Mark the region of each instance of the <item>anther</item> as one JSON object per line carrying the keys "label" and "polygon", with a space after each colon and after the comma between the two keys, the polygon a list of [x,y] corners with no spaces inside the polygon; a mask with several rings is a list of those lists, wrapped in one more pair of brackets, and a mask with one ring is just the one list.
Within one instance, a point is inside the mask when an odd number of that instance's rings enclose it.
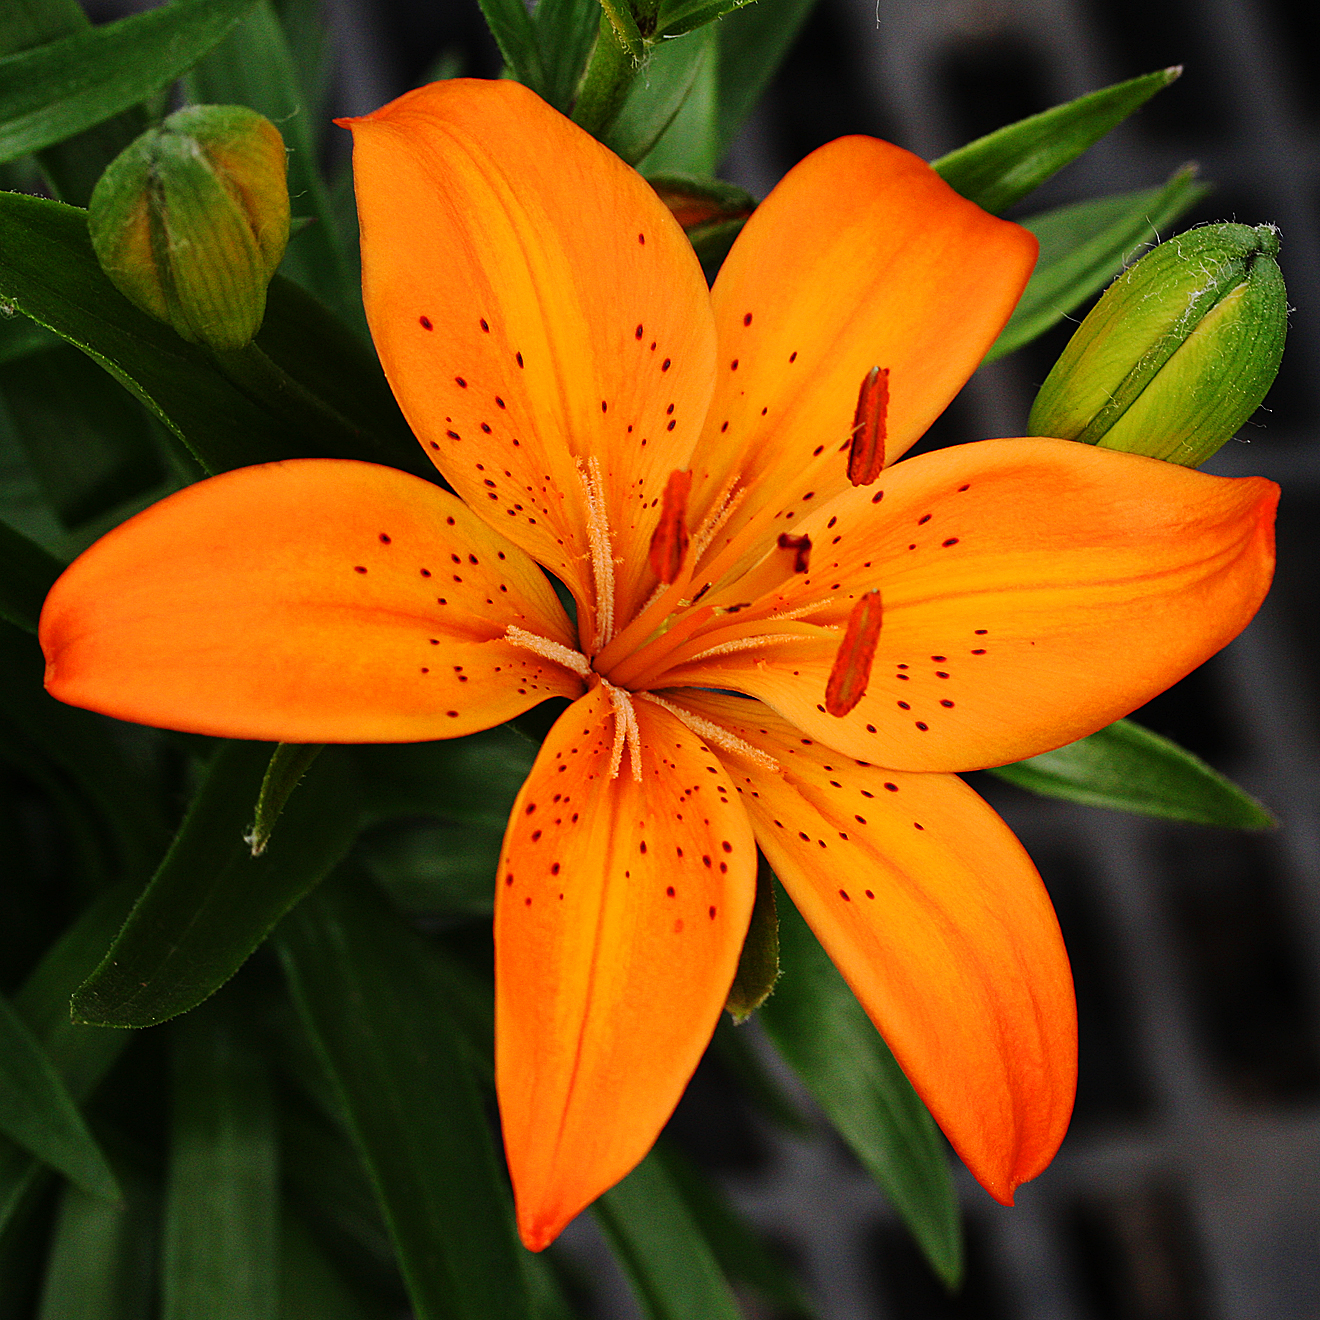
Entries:
{"label": "anther", "polygon": [[782,533],[778,536],[777,545],[781,549],[794,551],[794,573],[806,573],[809,568],[809,563],[812,544],[809,535],[796,536],[786,533]]}
{"label": "anther", "polygon": [[867,689],[882,620],[881,598],[879,590],[870,590],[858,600],[851,613],[826,686],[825,703],[827,712],[836,717],[846,716],[860,701]]}
{"label": "anther", "polygon": [[860,387],[851,436],[848,464],[848,478],[854,486],[867,485],[875,481],[885,466],[885,449],[889,369],[876,366],[868,372]]}
{"label": "anther", "polygon": [[676,470],[670,474],[665,488],[660,519],[651,539],[649,550],[649,564],[662,583],[671,584],[677,579],[689,547],[689,535],[686,523],[686,509],[692,478],[691,470]]}

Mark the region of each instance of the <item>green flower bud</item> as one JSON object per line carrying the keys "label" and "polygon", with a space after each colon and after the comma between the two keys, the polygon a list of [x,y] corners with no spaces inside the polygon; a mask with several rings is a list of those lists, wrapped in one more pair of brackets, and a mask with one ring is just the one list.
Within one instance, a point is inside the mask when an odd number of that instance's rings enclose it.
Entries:
{"label": "green flower bud", "polygon": [[1275,227],[1223,223],[1203,226],[1162,243],[1114,281],[1071,339],[1037,396],[1028,424],[1031,434],[1078,440],[1191,466],[1202,464],[1232,436],[1260,404],[1277,374],[1286,334],[1286,292],[1277,261],[1279,238]]}
{"label": "green flower bud", "polygon": [[242,106],[195,106],[182,109],[139,137],[109,165],[94,190],[88,211],[91,240],[101,265],[115,286],[141,309],[171,325],[184,339],[223,351],[244,348],[258,330],[264,315],[267,286],[282,258],[289,234],[290,211],[286,179],[287,159],[282,138],[273,123]]}

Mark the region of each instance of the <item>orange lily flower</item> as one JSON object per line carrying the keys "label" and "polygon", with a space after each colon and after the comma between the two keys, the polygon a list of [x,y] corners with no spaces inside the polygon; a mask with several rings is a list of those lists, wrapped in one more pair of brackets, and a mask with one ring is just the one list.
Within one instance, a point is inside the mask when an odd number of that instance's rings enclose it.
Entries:
{"label": "orange lily flower", "polygon": [[[549,733],[512,811],[496,886],[497,1086],[523,1241],[536,1250],[644,1156],[694,1070],[722,1010],[750,918],[759,844],[968,1166],[999,1201],[1048,1164],[1066,1129],[1075,1085],[1075,1018],[1070,972],[1051,906],[1034,868],[1008,829],[955,773],[1023,758],[1093,732],[1168,686],[1240,632],[1265,596],[1272,570],[1272,483],[1221,479],[1152,460],[1051,439],[985,440],[886,467],[922,434],[979,362],[1018,298],[1036,255],[1032,236],[961,199],[912,154],[860,136],[830,143],[797,166],[750,219],[711,292],[675,220],[636,173],[518,84],[455,81],[422,88],[353,123],[367,316],[404,414],[457,494],[391,469],[330,459],[284,462],[229,473],[186,489],[107,535],[53,589],[40,625],[52,694],[126,719],[216,735],[301,742],[409,741],[457,736],[498,724],[554,695],[573,701]],[[577,606],[571,622],[542,569],[565,583]]]}

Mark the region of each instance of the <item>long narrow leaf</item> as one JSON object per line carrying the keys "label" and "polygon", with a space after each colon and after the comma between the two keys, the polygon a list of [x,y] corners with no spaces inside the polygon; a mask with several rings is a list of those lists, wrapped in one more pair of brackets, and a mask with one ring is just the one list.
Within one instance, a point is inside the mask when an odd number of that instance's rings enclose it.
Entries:
{"label": "long narrow leaf", "polygon": [[805,1317],[813,1315],[813,1309],[796,1278],[739,1213],[717,1185],[677,1149],[661,1141],[654,1151],[676,1191],[682,1198],[722,1271],[732,1282],[752,1290],[784,1316]]}
{"label": "long narrow leaf", "polygon": [[0,367],[0,388],[33,473],[43,489],[48,502],[66,528],[78,528],[161,486],[166,476],[159,449],[157,426],[143,408],[90,360],[70,345],[59,343],[52,349]]}
{"label": "long narrow leaf", "polygon": [[993,775],[1034,792],[1094,806],[1169,819],[1237,829],[1266,829],[1277,823],[1268,811],[1259,803],[1188,750],[1144,727],[1124,718],[1082,740],[1025,761],[991,770]]}
{"label": "long narrow leaf", "polygon": [[300,1217],[286,1211],[282,1221],[280,1279],[280,1320],[385,1320],[388,1313],[383,1305],[367,1306],[351,1291],[319,1246]]}
{"label": "long narrow leaf", "polygon": [[1165,185],[1064,207],[1021,221],[1040,240],[1040,256],[1027,287],[1010,320],[986,356],[988,362],[1008,354],[1046,331],[1117,275],[1134,252],[1144,244],[1159,241],[1159,233],[1211,191],[1208,185],[1197,183],[1194,166],[1177,171]]}
{"label": "long narrow leaf", "polygon": [[152,1320],[159,1223],[156,1192],[143,1176],[134,1173],[122,1178],[126,1199],[112,1204],[70,1185],[62,1193],[43,1289],[39,1320]]}
{"label": "long narrow leaf", "polygon": [[[131,903],[133,886],[126,882],[98,899],[48,952],[14,998],[14,1007],[53,1063],[72,1099],[81,1105],[133,1038],[129,1033],[79,1025],[69,1020],[69,997],[119,927]],[[8,1222],[43,1166],[15,1144],[0,1138],[0,1230]]]}
{"label": "long narrow leaf", "polygon": [[230,993],[175,1025],[172,1096],[173,1117],[166,1196],[162,1266],[162,1320],[279,1320],[279,1173],[272,1099],[264,1065],[244,1035],[241,1013],[247,1006]]}
{"label": "long narrow leaf", "polygon": [[[283,458],[311,456],[356,458],[385,463],[426,475],[429,467],[399,414],[371,351],[311,296],[278,276],[270,287],[265,321],[256,342],[274,366],[269,380],[237,383],[221,370],[215,358],[132,306],[109,282],[97,262],[88,237],[85,211],[21,194],[0,194],[0,299],[83,350],[146,404],[184,443],[208,473]],[[300,412],[289,391],[308,394],[318,405]]]}
{"label": "long narrow leaf", "polygon": [[130,875],[140,884],[159,861],[168,839],[158,804],[110,734],[103,718],[56,702],[42,690],[43,658],[34,638],[7,623],[0,623],[0,727],[57,770],[94,808],[112,846],[120,874]]}
{"label": "long narrow leaf", "polygon": [[255,858],[245,838],[271,750],[270,744],[236,742],[225,745],[217,755],[173,845],[102,962],[74,996],[73,1012],[80,1021],[120,1027],[154,1025],[197,1006],[230,978],[286,912],[341,860],[357,834],[356,788],[347,760],[328,752],[319,758],[291,799],[265,853]]}
{"label": "long narrow leaf", "polygon": [[524,1320],[530,1314],[517,1258],[509,1198],[482,1107],[471,1055],[450,1019],[449,988],[428,946],[364,883],[336,879],[298,907],[280,928],[279,948],[299,1010],[332,1075],[358,1148],[375,1184],[419,1320]]}
{"label": "long narrow leaf", "polygon": [[132,106],[178,77],[221,39],[252,6],[256,0],[175,0],[163,7],[97,27],[0,59],[0,162],[56,144]]}
{"label": "long narrow leaf", "polygon": [[739,1311],[727,1281],[683,1199],[660,1160],[652,1153],[626,1178],[594,1202],[593,1211],[615,1253],[627,1273],[648,1320],[738,1320]]}
{"label": "long narrow leaf", "polygon": [[0,1132],[91,1194],[114,1202],[120,1195],[118,1184],[99,1147],[50,1060],[6,998],[0,996]]}
{"label": "long narrow leaf", "polygon": [[599,29],[601,10],[598,0],[539,0],[532,16],[537,41],[545,69],[544,98],[566,115],[571,111],[573,99]]}
{"label": "long narrow leaf", "polygon": [[[664,43],[657,48],[633,85],[605,140],[608,146],[625,160],[635,164],[648,154],[669,128],[696,87],[704,69],[713,71],[717,44],[712,30]],[[695,171],[704,173],[704,160],[695,166]],[[681,168],[694,169],[694,165],[685,161]]]}
{"label": "long narrow leaf", "polygon": [[806,1084],[830,1120],[894,1205],[936,1273],[952,1286],[960,1279],[963,1266],[960,1215],[938,1129],[884,1042],[782,889],[778,894],[783,975],[776,990],[760,1011],[761,1022],[780,1053]]}
{"label": "long narrow leaf", "polygon": [[956,191],[994,214],[1002,213],[1072,161],[1180,75],[1181,67],[1172,67],[1116,84],[1000,129],[932,162],[934,168]]}
{"label": "long narrow leaf", "polygon": [[539,93],[545,88],[545,73],[536,33],[530,16],[521,0],[477,0],[506,64],[516,79]]}

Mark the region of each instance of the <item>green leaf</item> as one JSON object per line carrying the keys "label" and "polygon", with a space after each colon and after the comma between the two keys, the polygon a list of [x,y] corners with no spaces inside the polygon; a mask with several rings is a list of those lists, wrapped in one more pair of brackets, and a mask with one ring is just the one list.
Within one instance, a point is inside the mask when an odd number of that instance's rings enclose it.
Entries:
{"label": "green leaf", "polygon": [[723,158],[743,124],[768,87],[814,7],[815,0],[759,0],[723,18],[716,27],[719,46],[718,81],[718,128],[715,152],[717,160]]}
{"label": "green leaf", "polygon": [[545,72],[533,22],[522,0],[478,0],[480,7],[507,67],[518,81],[541,93],[546,85]]}
{"label": "green leaf", "polygon": [[812,1316],[814,1310],[793,1273],[734,1208],[721,1189],[673,1146],[661,1140],[653,1152],[683,1200],[722,1271],[730,1280],[755,1292],[776,1309],[776,1314],[798,1317]]}
{"label": "green leaf", "polygon": [[0,997],[0,1132],[61,1173],[90,1194],[112,1201],[119,1199],[120,1189],[99,1147],[49,1059],[7,999]]}
{"label": "green leaf", "polygon": [[697,85],[705,68],[713,72],[716,49],[714,34],[708,31],[656,46],[633,83],[620,111],[603,139],[607,145],[630,164],[637,164],[648,154],[669,128]]}
{"label": "green leaf", "polygon": [[42,689],[44,662],[35,640],[11,625],[0,622],[0,732],[11,746],[16,744],[55,768],[95,809],[115,854],[119,873],[130,876],[139,884],[158,862],[168,837],[158,804],[143,781],[142,772],[128,761],[102,717],[58,703]]}
{"label": "green leaf", "polygon": [[44,597],[65,566],[43,548],[4,523],[0,521],[0,618],[31,633],[35,633]]}
{"label": "green leaf", "polygon": [[300,1218],[286,1211],[281,1225],[280,1320],[384,1320],[387,1311],[381,1305],[365,1306],[350,1290]]}
{"label": "green leaf", "polygon": [[20,194],[0,194],[0,299],[82,349],[146,404],[184,443],[209,473],[282,458],[314,456],[358,458],[435,476],[404,423],[371,350],[310,295],[278,275],[269,288],[265,321],[255,343],[259,354],[227,354],[228,376],[215,356],[187,342],[128,302],[103,275],[88,240],[85,211]]}
{"label": "green leaf", "polygon": [[517,793],[533,764],[537,748],[506,725],[464,738],[416,744],[359,746],[349,749],[361,775],[365,819],[371,822],[426,816],[503,831]]}
{"label": "green leaf", "polygon": [[357,854],[366,868],[401,909],[409,913],[490,916],[493,908],[494,884],[503,838],[503,829],[469,825],[425,824],[375,831],[362,840]]}
{"label": "green leaf", "polygon": [[1125,718],[1082,740],[1015,764],[993,769],[988,773],[1039,794],[1106,808],[1163,818],[1237,829],[1266,829],[1278,824],[1266,808],[1193,754],[1165,738]]}
{"label": "green leaf", "polygon": [[325,745],[279,744],[271,757],[264,775],[255,807],[255,817],[251,832],[245,841],[249,843],[254,857],[259,856],[266,850],[272,831],[290,796]]}
{"label": "green leaf", "polygon": [[[133,1038],[129,1034],[72,1023],[68,1008],[70,996],[119,927],[130,904],[134,887],[126,882],[101,896],[48,952],[14,997],[14,1008],[42,1046],[75,1103],[83,1103]],[[15,1144],[0,1138],[0,1229],[8,1222],[43,1166]]]}
{"label": "green leaf", "polygon": [[662,0],[657,19],[657,35],[663,39],[671,39],[712,23],[754,2],[754,0]]}
{"label": "green leaf", "polygon": [[129,108],[175,79],[217,43],[252,6],[256,0],[176,0],[157,9],[79,32],[0,59],[0,161],[7,161],[65,140]]}
{"label": "green leaf", "polygon": [[1063,207],[1019,222],[1040,240],[1040,255],[1032,277],[1011,318],[986,356],[986,362],[1002,357],[1038,337],[1119,274],[1136,249],[1159,238],[1160,229],[1172,223],[1211,191],[1209,185],[1197,183],[1195,166],[1187,166],[1175,173],[1162,187],[1121,194]]}
{"label": "green leaf", "polygon": [[598,0],[539,0],[532,17],[537,42],[545,68],[544,98],[564,114],[570,113],[577,88],[599,29],[602,10]]}
{"label": "green leaf", "polygon": [[469,1050],[452,1023],[449,982],[431,949],[365,883],[337,877],[296,909],[280,928],[279,948],[298,1008],[331,1073],[359,1151],[370,1172],[391,1232],[418,1320],[478,1320],[529,1316],[506,1186],[487,1124]]}
{"label": "green leaf", "polygon": [[771,872],[762,859],[758,870],[755,901],[750,924],[740,956],[738,966],[725,1006],[736,1025],[741,1025],[759,1008],[772,993],[780,974],[778,923]]}
{"label": "green leaf", "polygon": [[273,1106],[265,1067],[245,1036],[242,1024],[251,1007],[230,993],[175,1025],[172,1082],[173,1118],[166,1192],[162,1270],[162,1320],[279,1320],[279,1177]]}
{"label": "green leaf", "polygon": [[361,322],[360,276],[355,253],[347,252],[340,241],[327,190],[318,166],[321,122],[310,107],[280,21],[268,0],[264,0],[192,71],[187,80],[193,99],[201,103],[246,105],[269,119],[279,128],[289,152],[288,186],[295,212],[312,220],[290,243],[281,270],[350,322]]}
{"label": "green leaf", "polygon": [[153,1314],[155,1261],[159,1224],[154,1190],[141,1175],[131,1172],[120,1177],[127,1197],[113,1204],[70,1185],[63,1189],[53,1235],[38,1320],[150,1320]]}
{"label": "green leaf", "polygon": [[0,364],[6,364],[57,346],[60,342],[58,338],[26,317],[14,313],[13,309],[0,308]]}
{"label": "green leaf", "polygon": [[354,779],[347,758],[328,753],[319,758],[286,809],[281,827],[264,854],[254,858],[245,839],[271,749],[270,744],[235,742],[221,746],[171,848],[100,965],[74,995],[72,1010],[79,1021],[117,1027],[151,1026],[194,1008],[226,982],[285,914],[341,860],[357,835],[358,811]]}
{"label": "green leaf", "polygon": [[150,416],[87,358],[67,344],[58,343],[55,348],[0,367],[0,387],[32,470],[64,526],[73,529],[164,482],[165,474]]}
{"label": "green leaf", "polygon": [[[655,171],[690,175],[699,178],[707,178],[713,174],[722,154],[718,136],[718,82],[719,42],[716,28],[708,27],[685,38],[684,43],[691,43],[688,61],[693,71],[689,87],[677,111],[639,165],[649,174]],[[662,66],[651,78],[669,77]],[[667,55],[674,43],[668,43],[660,49]]]}
{"label": "green leaf", "polygon": [[933,168],[960,194],[995,214],[1002,213],[1068,164],[1181,74],[1179,65],[1116,84],[995,131],[932,162]]}
{"label": "green leaf", "polygon": [[[104,167],[147,126],[141,107],[134,107],[39,153],[40,168],[60,199],[85,206]],[[0,8],[0,55],[10,55],[90,29],[89,20],[76,0],[26,0]]]}
{"label": "green leaf", "polygon": [[729,1285],[689,1209],[660,1160],[652,1153],[617,1185],[597,1199],[592,1209],[605,1235],[630,1280],[648,1320],[738,1320],[739,1311]]}
{"label": "green leaf", "polygon": [[959,1210],[938,1129],[888,1048],[796,909],[780,890],[778,894],[783,974],[775,993],[761,1009],[760,1020],[781,1055],[799,1075],[836,1128],[893,1204],[937,1275],[950,1286],[958,1284],[963,1267],[961,1224]]}

